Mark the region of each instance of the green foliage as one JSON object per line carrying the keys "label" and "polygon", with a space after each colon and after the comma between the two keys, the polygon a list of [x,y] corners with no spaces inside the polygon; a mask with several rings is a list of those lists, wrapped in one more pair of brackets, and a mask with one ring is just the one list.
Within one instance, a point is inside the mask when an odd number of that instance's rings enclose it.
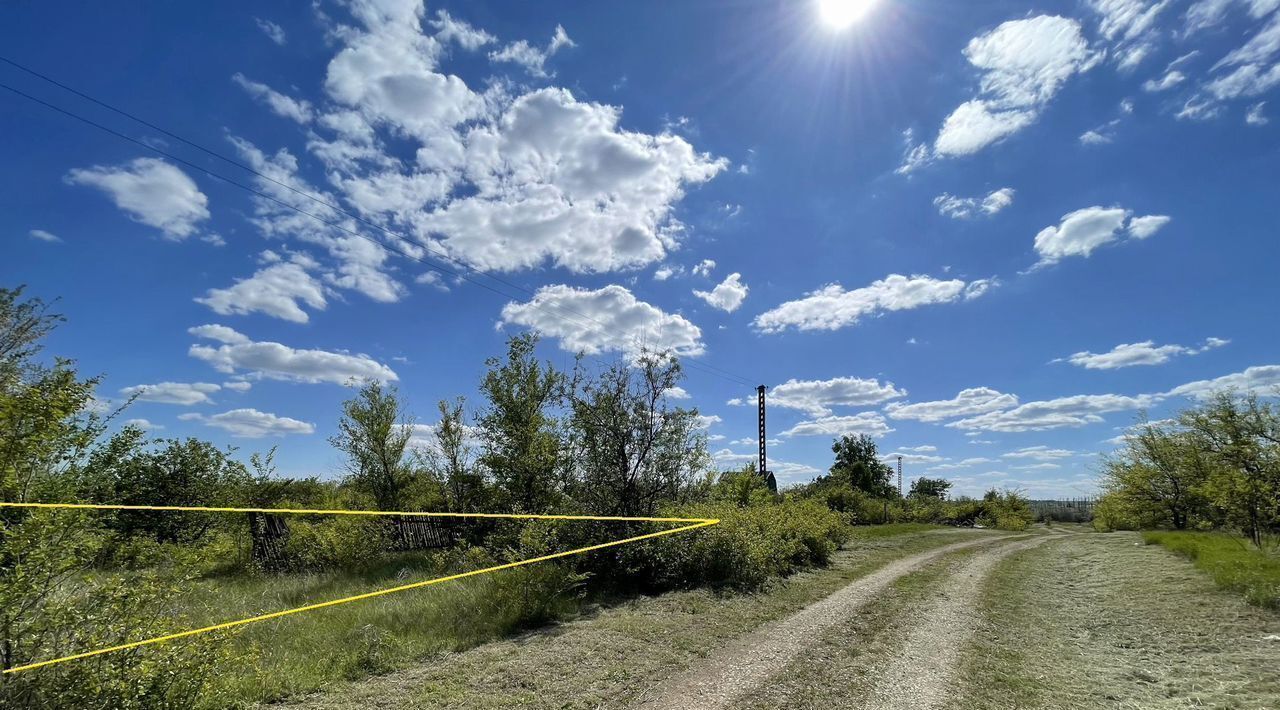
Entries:
{"label": "green foliage", "polygon": [[678,385],[683,373],[675,356],[644,353],[635,365],[619,361],[594,376],[587,373],[580,357],[566,392],[570,408],[568,444],[573,498],[586,509],[601,514],[625,516],[651,516],[661,502],[683,499],[710,464],[703,430],[698,425],[698,411],[671,406],[666,394]]}
{"label": "green foliage", "polygon": [[896,489],[891,485],[892,469],[879,459],[877,446],[873,438],[865,434],[859,434],[856,438],[847,434],[833,443],[832,450],[835,455],[835,461],[830,470],[830,480],[837,485],[851,487],[878,498],[896,497]]}
{"label": "green foliage", "polygon": [[427,457],[437,479],[442,481],[448,509],[453,512],[483,512],[489,510],[489,493],[486,488],[483,474],[473,459],[471,448],[467,442],[467,434],[463,416],[464,400],[460,396],[454,403],[442,400],[438,404],[441,417],[434,430],[435,446],[428,450]]}
{"label": "green foliage", "polygon": [[410,503],[410,491],[420,484],[420,472],[406,460],[406,452],[412,433],[413,420],[406,414],[395,387],[369,380],[360,386],[355,396],[343,404],[343,415],[338,424],[338,432],[329,442],[347,456],[348,484],[367,495],[380,510],[404,510]]}
{"label": "green foliage", "polygon": [[665,510],[672,517],[717,518],[722,522],[692,535],[662,537],[635,547],[629,554],[644,554],[648,560],[653,580],[659,588],[683,588],[707,585],[745,589],[758,588],[772,578],[785,576],[805,568],[827,564],[831,555],[851,534],[845,518],[815,500],[789,500],[778,503],[743,507],[729,503],[698,504]]}
{"label": "green foliage", "polygon": [[291,569],[303,571],[316,571],[334,568],[361,569],[376,563],[386,555],[391,535],[387,520],[352,516],[335,516],[316,520],[292,519],[289,526],[289,536],[285,543],[286,565]]}
{"label": "green foliage", "polygon": [[558,402],[565,377],[550,364],[540,366],[533,352],[538,340],[535,335],[526,333],[510,338],[506,360],[491,357],[486,362],[488,369],[479,386],[488,403],[477,420],[484,449],[479,461],[494,476],[504,507],[515,512],[546,512],[560,501],[562,489],[558,474],[562,456],[561,444],[556,421],[548,409]]}
{"label": "green foliage", "polygon": [[922,477],[913,481],[909,493],[909,497],[920,499],[933,499],[944,500],[948,492],[952,485],[951,482],[941,478],[930,478]]}
{"label": "green foliage", "polygon": [[1158,544],[1194,561],[1195,565],[1209,574],[1219,587],[1240,593],[1252,604],[1280,610],[1280,559],[1273,553],[1246,546],[1237,538],[1222,534],[1160,531],[1150,531],[1142,534],[1146,544]]}
{"label": "green foliage", "polygon": [[770,490],[764,478],[760,476],[754,463],[748,463],[740,471],[727,471],[720,474],[716,482],[709,490],[707,496],[712,501],[730,502],[739,506],[763,505],[772,502],[776,496]]}

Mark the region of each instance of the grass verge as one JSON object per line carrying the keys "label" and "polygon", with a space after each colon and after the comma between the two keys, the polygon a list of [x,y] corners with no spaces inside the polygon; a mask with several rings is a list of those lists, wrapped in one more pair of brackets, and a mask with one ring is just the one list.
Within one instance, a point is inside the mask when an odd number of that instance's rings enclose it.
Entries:
{"label": "grass verge", "polygon": [[1149,531],[1142,534],[1147,545],[1159,545],[1192,560],[1196,567],[1208,573],[1219,587],[1242,594],[1249,603],[1272,609],[1280,609],[1280,559],[1253,548],[1242,539],[1224,534],[1177,531]]}
{"label": "grass verge", "polygon": [[1015,553],[995,568],[978,602],[983,617],[957,677],[962,681],[953,706],[983,710],[1029,710],[1057,708],[1269,708],[1280,707],[1280,643],[1267,638],[1280,632],[1280,616],[1248,605],[1236,595],[1222,591],[1185,561],[1142,543],[1135,533],[1065,535],[1034,549]]}

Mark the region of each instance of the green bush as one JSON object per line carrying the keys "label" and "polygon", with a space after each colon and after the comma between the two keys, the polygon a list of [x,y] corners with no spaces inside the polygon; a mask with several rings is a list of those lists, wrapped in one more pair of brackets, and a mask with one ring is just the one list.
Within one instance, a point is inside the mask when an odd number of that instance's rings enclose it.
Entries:
{"label": "green bush", "polygon": [[334,568],[363,568],[383,558],[389,548],[389,534],[384,520],[351,516],[336,516],[315,520],[290,519],[289,536],[285,544],[285,555],[291,568],[304,571],[316,571]]}
{"label": "green bush", "polygon": [[1153,531],[1142,533],[1146,544],[1158,544],[1192,560],[1196,567],[1208,573],[1219,587],[1240,593],[1252,604],[1273,609],[1280,609],[1280,558],[1253,547],[1244,540],[1224,534],[1190,532]]}
{"label": "green bush", "polygon": [[665,513],[673,517],[718,518],[721,523],[692,533],[668,536],[623,548],[636,566],[635,557],[643,557],[658,588],[686,588],[707,585],[747,589],[759,587],[771,578],[781,577],[805,568],[827,564],[832,553],[849,538],[850,528],[845,519],[818,501],[789,500],[779,503],[742,507],[724,504],[703,504],[670,509]]}

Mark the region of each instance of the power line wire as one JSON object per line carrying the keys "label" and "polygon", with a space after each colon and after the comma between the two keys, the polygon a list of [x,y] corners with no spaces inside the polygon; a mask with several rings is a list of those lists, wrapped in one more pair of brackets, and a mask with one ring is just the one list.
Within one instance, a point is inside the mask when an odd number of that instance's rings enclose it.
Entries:
{"label": "power line wire", "polygon": [[[140,140],[134,138],[74,112],[38,98],[1,82],[0,87],[26,99],[206,174],[283,207],[297,212],[354,237],[363,239],[434,270],[450,275],[486,289],[506,299],[512,296],[456,270],[436,264],[313,213]],[[404,242],[417,245],[451,263],[534,297],[536,292],[528,288],[454,260],[447,255],[334,205],[325,200],[266,175],[252,167],[194,142],[123,110],[119,109],[0,55],[0,61],[10,65],[73,94],[190,146],[323,206]],[[688,359],[685,365],[745,386],[753,386],[751,380],[718,367]],[[564,306],[554,305],[550,309],[568,313],[596,324],[604,334],[610,333],[608,327],[597,319]]]}

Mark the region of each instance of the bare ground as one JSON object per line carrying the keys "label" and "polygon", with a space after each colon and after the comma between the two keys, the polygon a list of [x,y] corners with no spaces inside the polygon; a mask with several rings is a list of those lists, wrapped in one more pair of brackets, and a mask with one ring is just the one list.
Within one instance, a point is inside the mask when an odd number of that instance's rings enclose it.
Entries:
{"label": "bare ground", "polygon": [[846,621],[898,579],[920,569],[942,556],[966,548],[985,543],[990,539],[980,539],[950,545],[894,562],[795,614],[765,627],[721,649],[686,676],[657,689],[652,698],[640,705],[643,710],[710,710],[733,707],[738,699],[753,690],[781,668],[792,662],[830,628]]}

